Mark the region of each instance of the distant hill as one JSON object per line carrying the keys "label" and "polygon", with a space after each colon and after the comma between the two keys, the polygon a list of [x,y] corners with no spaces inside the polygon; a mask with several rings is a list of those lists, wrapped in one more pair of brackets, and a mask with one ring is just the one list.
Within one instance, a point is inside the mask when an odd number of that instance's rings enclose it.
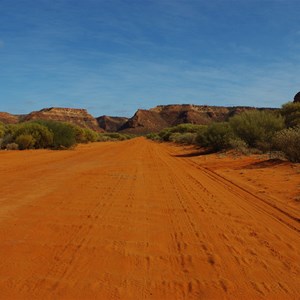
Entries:
{"label": "distant hill", "polygon": [[115,132],[119,131],[122,126],[128,121],[128,118],[124,117],[116,117],[108,116],[104,115],[97,118],[96,119],[100,128],[101,128],[108,132]]}
{"label": "distant hill", "polygon": [[194,124],[205,125],[215,121],[225,121],[237,114],[250,110],[273,110],[269,108],[260,108],[240,106],[234,107],[208,106],[185,104],[180,105],[176,104],[177,105],[163,105],[157,106],[148,110],[138,110],[133,117],[128,120],[120,129],[122,132],[138,134],[144,134],[152,132],[158,132],[164,128],[184,123],[190,123]]}
{"label": "distant hill", "polygon": [[41,119],[46,120],[54,120],[58,121],[69,122],[84,128],[88,128],[97,131],[103,131],[99,126],[96,119],[88,113],[86,109],[64,108],[53,107],[49,108],[46,108],[39,111],[35,111],[30,113],[23,118],[22,121],[28,121]]}
{"label": "distant hill", "polygon": [[89,114],[86,109],[64,108],[55,107],[45,108],[39,111],[34,111],[26,115],[15,115],[4,112],[0,112],[0,121],[9,124],[41,119],[68,122],[78,125],[85,128],[89,128],[101,132],[119,132],[137,134],[146,134],[152,132],[157,132],[165,128],[183,123],[188,123],[204,125],[216,121],[227,121],[230,117],[248,110],[275,110],[270,108],[260,108],[241,106],[231,107],[215,106],[184,104],[175,104],[173,105],[160,105],[148,110],[142,109],[137,110],[133,117],[129,118],[123,117],[101,116],[96,118]]}
{"label": "distant hill", "polygon": [[5,124],[14,124],[19,122],[21,116],[15,115],[8,113],[4,112],[0,112],[0,122],[4,123]]}

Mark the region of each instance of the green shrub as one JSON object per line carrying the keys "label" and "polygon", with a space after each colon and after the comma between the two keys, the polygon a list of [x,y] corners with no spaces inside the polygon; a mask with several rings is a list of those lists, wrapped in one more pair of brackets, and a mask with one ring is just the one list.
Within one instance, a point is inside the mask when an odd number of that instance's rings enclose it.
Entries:
{"label": "green shrub", "polygon": [[14,142],[14,135],[17,128],[17,125],[13,124],[9,124],[5,126],[4,130],[4,134],[2,138],[1,149],[5,149],[7,145]]}
{"label": "green shrub", "polygon": [[173,142],[178,142],[179,138],[182,134],[183,133],[175,132],[173,134],[172,132],[168,138],[168,141]]}
{"label": "green shrub", "polygon": [[169,139],[169,140],[176,143],[185,144],[194,144],[197,135],[198,134],[189,132],[183,133],[176,132],[172,134],[171,135]]}
{"label": "green shrub", "polygon": [[112,132],[114,133],[100,133],[98,136],[98,141],[102,142],[109,141],[122,141],[130,139],[134,137],[134,135],[118,133]]}
{"label": "green shrub", "polygon": [[186,133],[196,133],[203,128],[203,125],[199,125],[187,123],[183,123],[185,124],[180,124],[176,126],[170,128],[171,132]]}
{"label": "green shrub", "polygon": [[73,124],[62,122],[55,121],[51,120],[37,120],[39,121],[35,121],[35,123],[41,124],[46,127],[47,127],[48,130],[52,132],[53,136],[53,141],[51,145],[52,148],[57,149],[67,149],[72,147],[76,145],[76,131]]}
{"label": "green shrub", "polygon": [[4,136],[5,132],[5,126],[1,121],[0,124],[0,138],[2,138]]}
{"label": "green shrub", "polygon": [[108,137],[113,140],[122,140],[126,139],[124,135],[123,137],[123,135],[119,133],[114,133],[115,132],[111,133],[104,133],[103,135]]}
{"label": "green shrub", "polygon": [[112,139],[110,137],[103,134],[99,134],[98,139],[99,142],[103,142],[112,141]]}
{"label": "green shrub", "polygon": [[77,143],[86,143],[88,142],[86,136],[84,128],[82,128],[76,125],[69,123],[69,126],[72,127],[75,133],[75,139]]}
{"label": "green shrub", "polygon": [[90,129],[86,128],[84,129],[82,130],[84,130],[85,142],[94,142],[98,141],[98,133]]}
{"label": "green shrub", "polygon": [[[159,137],[160,140],[165,141],[171,141],[171,136],[173,135],[173,140],[175,136],[180,136],[178,135],[174,135],[176,133],[182,133],[180,134],[187,133],[198,133],[206,127],[205,125],[198,125],[186,123],[187,124],[180,124],[176,126],[163,129],[163,130],[158,133]],[[186,135],[188,136],[185,138],[191,137],[190,135]]]}
{"label": "green shrub", "polygon": [[196,141],[200,146],[207,147],[213,150],[213,151],[217,151],[225,149],[230,148],[230,141],[234,136],[233,132],[230,126],[227,122],[222,122],[218,123],[214,123],[210,124],[207,128],[198,133],[197,138],[196,136]]}
{"label": "green shrub", "polygon": [[74,124],[68,123],[68,125],[72,127],[75,132],[75,138],[77,143],[83,143],[96,142],[98,139],[98,133],[88,128],[83,128],[79,126]]}
{"label": "green shrub", "polygon": [[21,150],[30,149],[34,148],[36,141],[32,135],[26,134],[22,134],[17,137],[15,141],[18,146],[19,149]]}
{"label": "green shrub", "polygon": [[248,154],[250,153],[250,149],[248,147],[247,143],[244,141],[238,138],[234,137],[235,138],[230,139],[229,144],[230,148],[231,148],[243,154]]}
{"label": "green shrub", "polygon": [[285,123],[287,127],[294,127],[298,125],[300,125],[300,102],[294,102],[296,103],[291,102],[287,102],[289,103],[284,104],[281,109],[280,111],[281,115],[285,118]]}
{"label": "green shrub", "polygon": [[283,117],[272,112],[264,111],[247,111],[230,119],[229,123],[233,131],[236,136],[244,141],[251,147],[256,147],[262,150],[268,150],[270,147],[272,138],[276,132],[284,128],[284,121]]}
{"label": "green shrub", "polygon": [[145,138],[150,139],[154,141],[161,141],[161,139],[159,135],[160,134],[154,133],[150,133],[145,136],[147,137]]}
{"label": "green shrub", "polygon": [[46,148],[51,146],[53,142],[53,133],[46,127],[40,124],[32,122],[30,122],[26,123],[16,124],[14,129],[13,138],[15,142],[17,138],[22,135],[31,135],[35,141],[33,147],[38,149],[39,148]]}
{"label": "green shrub", "polygon": [[282,151],[285,154],[286,158],[293,162],[300,162],[300,126],[295,126],[297,127],[285,129],[281,131],[277,132],[273,140],[275,149]]}
{"label": "green shrub", "polygon": [[166,142],[170,140],[171,139],[169,139],[172,133],[174,133],[171,128],[166,128],[164,129],[158,133],[159,136],[161,140]]}

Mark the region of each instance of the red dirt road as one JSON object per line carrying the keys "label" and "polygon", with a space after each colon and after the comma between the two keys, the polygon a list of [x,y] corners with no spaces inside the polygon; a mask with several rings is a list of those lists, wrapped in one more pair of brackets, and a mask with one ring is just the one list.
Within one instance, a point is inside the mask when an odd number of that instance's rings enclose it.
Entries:
{"label": "red dirt road", "polygon": [[0,299],[214,299],[300,299],[300,230],[298,206],[284,207],[280,201],[278,207],[270,190],[263,194],[252,184],[250,191],[236,181],[210,169],[193,157],[180,156],[183,149],[149,141],[141,138],[124,142],[83,145],[72,151],[9,151],[0,153]]}

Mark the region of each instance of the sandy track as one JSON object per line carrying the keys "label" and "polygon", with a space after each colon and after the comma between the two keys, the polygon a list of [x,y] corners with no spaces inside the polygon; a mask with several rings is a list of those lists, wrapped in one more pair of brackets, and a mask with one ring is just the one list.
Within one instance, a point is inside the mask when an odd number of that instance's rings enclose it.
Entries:
{"label": "sandy track", "polygon": [[172,147],[139,139],[124,142],[96,144],[81,146],[75,150],[58,152],[46,151],[0,152],[0,299],[156,299],[300,299],[300,254],[299,217],[285,209],[279,209],[257,193],[248,191],[230,180],[198,164],[192,159],[176,156]]}

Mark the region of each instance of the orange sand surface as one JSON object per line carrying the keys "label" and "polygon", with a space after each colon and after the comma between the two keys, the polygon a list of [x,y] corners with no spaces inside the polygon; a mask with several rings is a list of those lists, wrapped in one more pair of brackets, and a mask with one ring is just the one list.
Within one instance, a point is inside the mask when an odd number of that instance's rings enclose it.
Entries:
{"label": "orange sand surface", "polygon": [[256,156],[246,157],[236,157],[232,155],[197,155],[196,149],[156,143],[140,138],[128,141],[100,143],[79,146],[75,150],[61,151],[40,150],[20,151],[0,151],[0,299],[211,299],[300,299],[300,165]]}

